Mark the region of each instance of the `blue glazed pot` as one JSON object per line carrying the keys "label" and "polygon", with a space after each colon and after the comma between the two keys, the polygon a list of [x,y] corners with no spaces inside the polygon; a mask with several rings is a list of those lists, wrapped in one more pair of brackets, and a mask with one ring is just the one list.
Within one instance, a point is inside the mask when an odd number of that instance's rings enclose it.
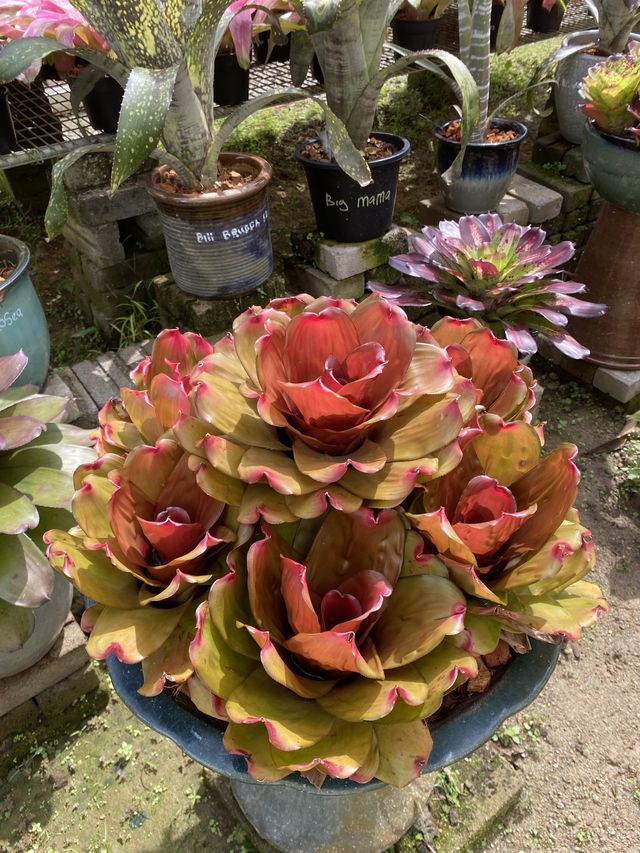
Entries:
{"label": "blue glazed pot", "polygon": [[640,152],[634,140],[626,137],[619,137],[599,131],[591,120],[584,123],[582,142],[582,152],[588,176],[595,189],[606,202],[640,214]]}
{"label": "blue glazed pot", "polygon": [[[559,646],[533,640],[530,653],[515,656],[505,669],[504,673],[491,684],[488,690],[472,702],[431,727],[434,745],[424,773],[436,771],[470,754],[486,742],[506,719],[529,705],[541,691],[554,671],[560,651]],[[168,692],[149,698],[136,693],[143,681],[141,666],[122,664],[113,654],[107,660],[108,670],[115,690],[133,713],[154,730],[174,741],[184,752],[204,766],[235,780],[251,783],[244,758],[228,753],[222,743],[223,731],[201,716],[176,703]],[[384,783],[375,780],[363,785],[346,780],[327,779],[319,791],[296,773],[277,783],[270,783],[268,787],[306,788],[320,795],[345,794],[384,787]]]}
{"label": "blue glazed pot", "polygon": [[[453,210],[465,214],[476,214],[495,210],[506,192],[516,171],[521,144],[528,132],[526,126],[519,122],[511,119],[495,118],[491,124],[492,129],[513,130],[518,135],[515,139],[503,142],[469,143],[466,148],[461,173],[451,184],[442,183],[446,206]],[[450,122],[435,130],[437,142],[437,169],[440,177],[447,171],[460,151],[461,143],[445,136],[444,133]]]}
{"label": "blue glazed pot", "polygon": [[6,281],[0,284],[0,355],[10,355],[22,349],[28,358],[27,366],[18,379],[16,385],[32,384],[42,388],[47,380],[50,352],[50,343],[47,321],[38,296],[28,273],[30,254],[28,247],[20,241],[0,234],[0,265],[4,266],[6,261],[15,268]]}

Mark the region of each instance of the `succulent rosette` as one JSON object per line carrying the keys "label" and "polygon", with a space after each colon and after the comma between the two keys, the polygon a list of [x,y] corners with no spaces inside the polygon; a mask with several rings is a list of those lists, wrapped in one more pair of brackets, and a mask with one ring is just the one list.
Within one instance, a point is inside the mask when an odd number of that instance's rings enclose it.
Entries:
{"label": "succulent rosette", "polygon": [[518,360],[518,351],[511,342],[498,338],[485,326],[474,318],[463,319],[446,316],[437,322],[423,338],[430,337],[438,345],[446,350],[456,370],[460,375],[471,379],[478,392],[477,403],[484,411],[501,416],[505,421],[521,420],[532,421],[530,412],[536,401],[536,384],[531,369]]}
{"label": "succulent rosette", "polygon": [[414,252],[393,257],[388,260],[392,267],[410,276],[425,280],[428,292],[370,282],[369,288],[400,304],[422,306],[435,303],[448,312],[461,316],[473,315],[499,335],[508,338],[521,352],[532,353],[538,351],[534,333],[543,336],[569,357],[582,358],[590,351],[565,331],[569,316],[598,317],[606,311],[606,306],[577,299],[573,294],[585,292],[585,286],[577,282],[561,280],[561,267],[574,255],[574,246],[569,240],[553,245],[545,241],[546,233],[540,228],[503,222],[498,214],[489,213],[476,216],[462,216],[458,222],[443,220],[438,227],[426,226],[420,235],[412,238]]}
{"label": "succulent rosette", "polygon": [[401,787],[417,777],[427,762],[432,742],[424,720],[438,708],[446,692],[477,672],[476,658],[447,641],[462,630],[466,607],[465,598],[438,559],[422,556],[420,539],[396,510],[361,509],[351,514],[330,510],[322,520],[305,521],[283,528],[265,524],[248,549],[235,550],[229,559],[230,572],[212,584],[208,602],[198,608],[198,631],[191,645],[191,659],[196,675],[188,684],[189,695],[203,711],[228,721],[223,742],[228,751],[246,756],[249,772],[257,781],[276,781],[294,771],[313,774],[317,784],[326,776],[363,782],[376,778]]}
{"label": "succulent rosette", "polygon": [[211,495],[240,508],[240,520],[254,524],[261,516],[273,524],[320,516],[329,506],[350,513],[365,505],[381,508],[398,506],[418,484],[442,475],[457,464],[461,455],[457,437],[474,412],[476,391],[469,380],[457,375],[444,349],[418,339],[418,330],[402,310],[375,295],[362,302],[300,296],[270,302],[264,309],[252,308],[236,320],[232,334],[214,346],[215,352],[203,360],[190,374],[192,414],[181,417],[173,427],[178,440],[193,454],[192,463],[200,486]]}
{"label": "succulent rosette", "polygon": [[580,475],[574,461],[578,449],[565,443],[542,458],[540,433],[526,422],[506,423],[495,415],[483,415],[480,420],[484,430],[467,444],[460,467],[438,482],[425,487],[423,500],[424,512],[416,512],[409,517],[448,569],[451,578],[472,600],[468,606],[472,625],[470,644],[466,647],[473,649],[473,629],[483,624],[474,617],[487,615],[509,632],[522,633],[550,642],[580,638],[582,629],[592,624],[607,607],[599,587],[582,579],[592,570],[596,556],[590,532],[580,524],[577,512],[573,508]]}
{"label": "succulent rosette", "polygon": [[68,532],[53,529],[45,535],[50,563],[73,583],[81,593],[96,602],[84,612],[83,627],[91,632],[86,649],[91,657],[102,660],[112,652],[125,663],[142,663],[145,679],[141,692],[150,695],[160,692],[167,679],[179,683],[191,675],[187,646],[193,631],[195,605],[205,596],[214,577],[224,569],[224,562],[218,563],[218,551],[244,535],[232,511],[200,490],[188,463],[189,457],[173,439],[163,438],[154,445],[141,444],[126,455],[108,454],[77,469],[74,476],[75,493],[72,508],[77,526]]}
{"label": "succulent rosette", "polygon": [[580,85],[579,92],[584,102],[580,108],[587,117],[595,121],[599,128],[605,132],[616,135],[624,135],[630,120],[629,108],[640,87],[640,46],[636,43],[629,53],[612,55],[590,68]]}
{"label": "succulent rosette", "polygon": [[213,352],[213,346],[200,335],[188,332],[182,335],[177,328],[161,331],[154,342],[151,354],[142,359],[130,374],[135,388],[120,388],[121,399],[110,399],[99,412],[99,427],[96,438],[96,452],[100,455],[111,452],[125,454],[142,443],[153,444],[172,427],[180,415],[190,412],[189,393],[191,389],[189,375],[199,361]]}

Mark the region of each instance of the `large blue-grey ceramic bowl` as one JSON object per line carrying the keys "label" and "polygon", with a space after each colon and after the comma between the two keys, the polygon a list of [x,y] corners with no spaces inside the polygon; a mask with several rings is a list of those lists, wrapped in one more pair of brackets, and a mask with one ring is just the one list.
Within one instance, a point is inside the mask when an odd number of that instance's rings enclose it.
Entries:
{"label": "large blue-grey ceramic bowl", "polygon": [[[433,747],[425,772],[436,771],[468,755],[488,740],[504,720],[526,707],[535,699],[549,679],[557,663],[560,647],[533,640],[531,652],[513,658],[500,677],[496,678],[487,691],[470,704],[455,711],[450,716],[431,727]],[[136,691],[143,681],[141,667],[123,664],[112,655],[108,658],[107,665],[115,690],[132,712],[151,728],[174,741],[185,753],[204,766],[239,782],[253,782],[246,770],[246,762],[242,757],[229,754],[222,744],[223,732],[207,720],[176,703],[167,692],[152,698],[143,697]],[[303,787],[325,795],[336,795],[378,788],[384,784],[376,780],[365,785],[343,780],[328,779],[319,791],[298,774],[293,774],[276,784],[298,788]]]}

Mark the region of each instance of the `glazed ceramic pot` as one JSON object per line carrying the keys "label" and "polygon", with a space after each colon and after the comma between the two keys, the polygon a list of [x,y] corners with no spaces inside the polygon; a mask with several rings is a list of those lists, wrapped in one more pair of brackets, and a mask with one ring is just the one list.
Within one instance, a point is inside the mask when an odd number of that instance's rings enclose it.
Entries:
{"label": "glazed ceramic pot", "polygon": [[585,165],[589,179],[600,196],[610,203],[640,214],[640,151],[635,141],[626,137],[620,137],[601,132],[592,121],[586,121],[583,128],[582,149]]}
{"label": "glazed ceramic pot", "polygon": [[50,350],[50,343],[47,321],[38,296],[28,272],[30,253],[25,243],[7,236],[0,235],[0,263],[2,267],[7,263],[14,267],[4,282],[0,283],[0,355],[11,355],[22,349],[28,358],[28,364],[16,382],[17,385],[33,384],[40,388],[44,386],[48,373]]}
{"label": "glazed ceramic pot", "polygon": [[363,188],[351,178],[334,162],[312,160],[303,154],[303,149],[309,142],[300,143],[295,150],[296,159],[304,167],[314,210],[318,229],[327,239],[347,243],[368,241],[384,235],[391,228],[395,206],[400,165],[410,152],[410,144],[408,140],[395,134],[374,132],[371,136],[389,143],[395,150],[393,154],[369,162],[373,182]]}
{"label": "glazed ceramic pot", "polygon": [[6,678],[21,672],[31,667],[49,652],[57,640],[68,617],[72,599],[73,587],[65,577],[59,573],[55,571],[53,588],[50,600],[34,610],[35,626],[31,635],[20,650],[5,653],[0,651],[0,679]]}
{"label": "glazed ceramic pot", "polygon": [[107,663],[114,687],[127,706],[147,725],[174,741],[184,752],[204,766],[230,779],[233,793],[241,808],[260,836],[283,853],[320,853],[327,850],[343,850],[352,853],[378,853],[392,845],[415,821],[419,804],[423,809],[434,780],[434,772],[470,754],[490,738],[503,721],[531,703],[545,685],[555,668],[560,647],[533,640],[530,653],[513,658],[485,692],[431,727],[433,748],[422,778],[403,789],[391,788],[376,780],[363,785],[345,780],[327,779],[319,790],[296,773],[276,783],[257,783],[248,776],[245,759],[227,752],[222,744],[223,730],[209,718],[174,702],[169,691],[152,698],[143,697],[137,691],[143,680],[140,666],[123,665],[111,654]]}
{"label": "glazed ceramic pot", "polygon": [[[508,189],[517,168],[520,146],[528,132],[526,126],[512,119],[497,118],[492,120],[492,129],[513,130],[517,135],[515,139],[503,142],[493,143],[489,142],[468,144],[465,151],[461,174],[450,184],[441,181],[447,207],[458,212],[466,214],[477,214],[495,210]],[[448,123],[435,130],[437,142],[437,171],[441,177],[453,163],[461,148],[461,142],[448,138],[445,134]]]}
{"label": "glazed ceramic pot", "polygon": [[[554,90],[555,108],[560,132],[567,141],[577,144],[581,142],[583,129],[586,119],[584,115],[580,110],[581,98],[578,90],[581,81],[591,67],[602,61],[603,57],[596,54],[577,52],[559,62]],[[593,45],[597,40],[598,30],[586,30],[570,33],[562,42],[562,48],[577,45]]]}
{"label": "glazed ceramic pot", "polygon": [[235,297],[254,290],[270,276],[273,270],[273,258],[268,209],[267,188],[272,176],[271,167],[264,159],[253,155],[225,152],[220,155],[220,165],[254,176],[250,182],[230,190],[197,194],[183,194],[168,191],[162,187],[162,177],[167,167],[158,167],[152,173],[148,190],[157,205],[165,237],[170,265],[177,286],[185,292],[207,299]]}

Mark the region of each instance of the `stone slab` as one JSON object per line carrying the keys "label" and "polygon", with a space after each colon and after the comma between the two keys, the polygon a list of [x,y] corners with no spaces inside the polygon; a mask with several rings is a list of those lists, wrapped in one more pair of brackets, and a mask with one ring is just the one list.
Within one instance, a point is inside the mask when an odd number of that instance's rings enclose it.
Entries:
{"label": "stone slab", "polygon": [[63,714],[74,701],[98,688],[101,682],[95,666],[91,661],[87,661],[84,665],[72,673],[68,677],[38,694],[33,700],[39,713],[52,717],[58,714]]}
{"label": "stone slab", "polygon": [[15,734],[23,732],[27,729],[35,726],[39,715],[39,710],[34,699],[29,699],[6,713],[0,717],[0,744],[7,738]]}
{"label": "stone slab", "polygon": [[[426,225],[438,226],[441,221],[446,220],[458,221],[463,214],[452,210],[445,205],[444,195],[440,194],[420,202],[423,207],[424,220]],[[505,196],[498,205],[497,212],[505,223],[513,222],[524,225],[529,222],[529,208],[525,203],[517,199]]]}
{"label": "stone slab", "polygon": [[62,379],[71,390],[73,394],[75,403],[79,412],[79,416],[73,422],[84,427],[92,427],[96,425],[97,419],[98,407],[71,368],[67,367],[60,370],[59,373]]}
{"label": "stone slab", "polygon": [[543,339],[538,339],[538,348],[540,355],[558,366],[572,376],[588,384],[592,384],[597,367],[589,362],[579,359],[572,359],[562,353],[550,343]]}
{"label": "stone slab", "polygon": [[111,195],[108,183],[101,187],[78,192],[69,198],[69,205],[73,215],[82,221],[102,225],[147,214],[156,210],[155,205],[147,191],[145,179],[141,177],[121,186],[115,194]]}
{"label": "stone slab", "polygon": [[327,296],[338,298],[359,298],[363,296],[365,280],[364,274],[360,273],[341,280],[337,280],[313,266],[300,263],[292,257],[284,257],[284,274],[288,292],[293,293],[308,293],[316,297]]}
{"label": "stone slab", "polygon": [[573,177],[583,183],[590,183],[589,177],[586,168],[582,151],[580,146],[574,146],[569,149],[564,156],[562,163],[566,168],[565,174],[569,177]]}
{"label": "stone slab", "polygon": [[69,398],[69,402],[61,419],[62,423],[73,423],[80,417],[81,413],[72,390],[58,373],[51,373],[43,390],[44,394]]}
{"label": "stone slab", "polygon": [[571,178],[555,175],[532,163],[521,162],[518,168],[518,174],[528,179],[560,194],[563,200],[562,208],[566,213],[578,207],[588,204],[594,188],[589,184],[585,184]]}
{"label": "stone slab", "polygon": [[117,355],[120,361],[129,369],[135,367],[141,360],[145,358],[147,354],[137,343],[124,348],[118,351]]}
{"label": "stone slab", "polygon": [[123,387],[133,388],[133,384],[129,376],[128,370],[125,364],[121,362],[115,352],[107,352],[96,357],[96,360],[102,369],[119,389]]}
{"label": "stone slab", "polygon": [[91,218],[81,221],[70,215],[62,230],[63,237],[83,255],[88,258],[100,268],[112,266],[125,260],[125,251],[120,239],[117,223],[96,224]]}
{"label": "stone slab", "polygon": [[100,408],[111,398],[119,396],[119,388],[113,381],[106,372],[96,361],[85,360],[72,366],[71,370],[75,375],[97,407]]}
{"label": "stone slab", "polygon": [[623,371],[606,368],[598,367],[595,371],[593,382],[594,387],[612,397],[619,402],[624,404],[628,403],[640,394],[640,371]]}
{"label": "stone slab", "polygon": [[85,666],[88,660],[85,648],[85,635],[70,613],[68,620],[64,626],[61,634],[50,651],[37,663],[22,673],[0,680],[0,717],[32,699]]}
{"label": "stone slab", "polygon": [[550,220],[559,215],[563,204],[563,198],[561,194],[547,187],[520,175],[515,175],[509,190],[509,196],[522,202],[528,207],[529,221],[533,224],[538,224]]}
{"label": "stone slab", "polygon": [[408,230],[397,226],[379,238],[359,243],[342,243],[316,238],[313,259],[316,267],[334,279],[340,281],[359,275],[385,263],[391,255],[405,253],[409,247]]}

